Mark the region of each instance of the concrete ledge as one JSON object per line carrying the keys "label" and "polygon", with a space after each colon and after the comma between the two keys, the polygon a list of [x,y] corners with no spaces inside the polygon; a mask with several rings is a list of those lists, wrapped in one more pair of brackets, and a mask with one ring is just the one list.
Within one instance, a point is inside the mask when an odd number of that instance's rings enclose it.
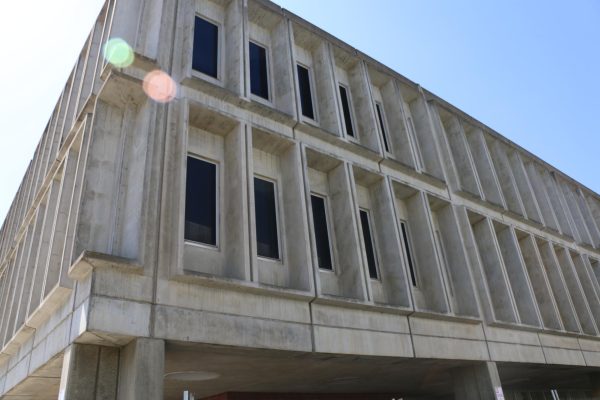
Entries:
{"label": "concrete ledge", "polygon": [[102,346],[111,347],[120,347],[125,345],[131,342],[133,338],[131,336],[112,334],[102,332],[94,331],[87,331],[81,335],[73,342],[81,344],[86,344]]}
{"label": "concrete ledge", "polygon": [[139,264],[134,260],[126,258],[109,255],[102,253],[88,251],[84,251],[73,264],[69,269],[68,276],[73,279],[79,281],[83,280],[95,268],[112,268],[135,274],[143,274],[143,266]]}
{"label": "concrete ledge", "polygon": [[309,325],[282,321],[269,320],[252,317],[246,317],[156,305],[155,311],[154,329],[155,337],[163,339],[236,346],[308,352],[312,351],[311,329]]}
{"label": "concrete ledge", "polygon": [[343,140],[338,136],[323,129],[307,124],[303,124],[296,127],[296,131],[302,142],[309,145],[331,154],[337,154],[338,158],[342,153],[344,158],[352,160],[356,160],[358,156],[363,157],[362,162],[369,160],[374,163],[378,163],[383,160],[382,155],[356,142],[350,142]]}
{"label": "concrete ledge", "polygon": [[583,354],[580,350],[573,350],[561,348],[554,348],[544,347],[543,350],[546,360],[548,364],[575,365],[580,365],[585,366],[586,364]]}
{"label": "concrete ledge", "polygon": [[523,331],[515,329],[511,329],[489,326],[484,326],[484,330],[487,340],[490,341],[508,343],[536,346],[541,346],[541,344],[537,333],[533,332]]}
{"label": "concrete ledge", "polygon": [[466,323],[447,321],[434,320],[426,318],[410,316],[409,320],[411,328],[411,333],[414,335],[423,335],[449,338],[470,339],[475,340],[484,341],[485,337],[482,325],[480,324]]}
{"label": "concrete ledge", "polygon": [[544,334],[540,333],[539,337],[541,345],[545,347],[554,347],[559,348],[576,350],[580,350],[581,347],[577,338],[569,337],[563,337],[555,335]]}
{"label": "concrete ledge", "polygon": [[600,367],[600,352],[594,352],[582,351],[583,356],[585,360],[586,365],[590,366],[599,367]]}
{"label": "concrete ledge", "polygon": [[519,344],[500,343],[494,342],[488,342],[488,347],[490,355],[490,359],[493,361],[518,362],[529,363],[546,363],[546,361],[541,346],[535,346]]}
{"label": "concrete ledge", "polygon": [[90,299],[89,320],[88,318],[87,330],[111,333],[135,337],[150,337],[150,325],[151,305],[147,303],[143,303],[131,301],[121,300],[97,296],[92,296]]}
{"label": "concrete ledge", "polygon": [[406,307],[391,306],[371,303],[366,301],[342,297],[336,297],[321,293],[312,300],[312,305],[317,305],[317,304],[333,306],[339,309],[348,309],[361,310],[378,313],[385,313],[395,315],[403,315],[405,316],[414,313],[414,310]]}
{"label": "concrete ledge", "polygon": [[440,321],[446,321],[464,323],[477,325],[482,323],[482,320],[479,318],[463,316],[459,316],[454,314],[449,314],[431,311],[429,310],[416,309],[411,315],[413,317],[421,317],[425,319],[435,320]]}
{"label": "concrete ledge", "polygon": [[323,353],[352,354],[375,356],[414,357],[410,335],[406,334],[380,332],[319,326],[314,326],[315,351]]}
{"label": "concrete ledge", "polygon": [[132,99],[137,104],[141,104],[146,101],[147,97],[142,88],[142,82],[144,74],[142,70],[138,70],[134,68],[129,68],[127,73],[122,72],[113,68],[109,62],[102,73],[102,79],[104,82],[101,89],[98,92],[98,98],[110,104],[120,107],[124,107],[125,103]]}
{"label": "concrete ledge", "polygon": [[420,358],[441,358],[446,359],[486,361],[490,359],[481,323],[473,325],[473,321],[461,322],[427,318],[420,316],[415,316],[411,315],[409,319],[411,331],[415,352],[415,357]]}
{"label": "concrete ledge", "polygon": [[92,292],[94,295],[110,297],[130,300],[144,302],[152,302],[153,288],[154,283],[152,278],[144,275],[132,274],[128,271],[120,269],[115,269],[99,268],[94,271],[94,277],[92,283]]}
{"label": "concrete ledge", "polygon": [[0,352],[0,361],[4,358],[9,358],[14,355],[18,353],[23,343],[24,343],[32,336],[35,331],[35,329],[25,325],[23,325],[17,332],[13,337],[4,347]]}
{"label": "concrete ledge", "polygon": [[406,317],[397,315],[363,310],[358,310],[313,303],[311,307],[312,320],[314,325],[322,325],[334,327],[340,327],[397,333],[409,333],[408,321]]}
{"label": "concrete ledge", "polygon": [[596,340],[583,339],[579,338],[578,341],[584,358],[587,365],[590,366],[600,367],[600,341]]}
{"label": "concrete ledge", "polygon": [[579,345],[582,350],[596,352],[600,352],[600,340],[599,340],[578,339]]}
{"label": "concrete ledge", "polygon": [[288,114],[274,107],[261,104],[261,103],[238,94],[225,87],[213,83],[193,75],[184,78],[181,82],[181,90],[184,96],[193,97],[194,92],[201,94],[208,94],[230,104],[257,115],[259,115],[286,126],[289,128],[293,127],[297,122],[295,115]]}
{"label": "concrete ledge", "polygon": [[[278,320],[301,323],[310,323],[310,313],[308,305],[313,296],[296,297],[293,292],[291,298],[276,296],[268,296],[266,291],[246,291],[244,287],[230,287],[226,288],[200,285],[196,282],[168,281],[159,279],[157,285],[156,302],[162,305],[227,314]],[[279,296],[283,294],[278,291]]]}
{"label": "concrete ledge", "polygon": [[450,200],[446,186],[444,183],[436,178],[423,174],[406,167],[402,164],[397,162],[390,162],[390,159],[386,159],[381,162],[381,172],[391,177],[401,183],[433,194],[450,202]]}
{"label": "concrete ledge", "polygon": [[490,359],[486,343],[482,341],[426,336],[413,335],[412,338],[414,345],[415,357],[418,358],[453,359],[458,360],[469,360],[486,361]]}

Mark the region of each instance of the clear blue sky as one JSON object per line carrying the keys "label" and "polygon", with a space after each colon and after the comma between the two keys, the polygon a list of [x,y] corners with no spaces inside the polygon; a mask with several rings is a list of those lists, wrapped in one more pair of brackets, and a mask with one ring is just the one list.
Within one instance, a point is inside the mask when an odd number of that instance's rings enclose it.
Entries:
{"label": "clear blue sky", "polygon": [[[520,0],[486,1],[472,0],[278,0],[277,3],[366,53],[438,95],[594,190],[600,193],[600,115],[600,1],[594,0]],[[32,2],[9,2],[0,16],[0,46],[3,50],[0,72],[3,90],[0,103],[0,221],[4,218],[45,125],[102,1],[98,0],[37,0]]]}

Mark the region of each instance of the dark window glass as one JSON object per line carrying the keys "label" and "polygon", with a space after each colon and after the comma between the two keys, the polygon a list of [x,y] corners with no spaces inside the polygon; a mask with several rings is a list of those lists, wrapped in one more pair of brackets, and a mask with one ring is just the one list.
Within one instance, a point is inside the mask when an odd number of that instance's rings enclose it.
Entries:
{"label": "dark window glass", "polygon": [[265,48],[254,43],[250,42],[249,46],[250,64],[250,73],[251,93],[268,100],[269,97],[268,90],[267,57]]}
{"label": "dark window glass", "polygon": [[371,233],[371,230],[368,212],[364,210],[360,210],[360,219],[366,253],[369,273],[370,277],[377,280],[378,276],[375,253],[374,249],[374,245]]}
{"label": "dark window glass", "polygon": [[311,195],[311,201],[313,216],[313,222],[319,268],[331,270],[333,269],[328,229],[326,207],[324,198],[315,195]]}
{"label": "dark window glass", "polygon": [[254,177],[255,213],[256,234],[257,250],[257,255],[275,259],[279,259],[276,207],[275,190],[275,186],[273,182],[268,181]]}
{"label": "dark window glass", "polygon": [[217,79],[218,73],[218,27],[215,25],[199,17],[195,17],[195,23],[192,68],[203,73],[211,76]]}
{"label": "dark window glass", "polygon": [[184,236],[186,240],[203,243],[211,245],[216,245],[216,165],[193,157],[187,156],[186,192],[185,215],[185,231]]}
{"label": "dark window glass", "polygon": [[297,65],[298,78],[299,84],[300,95],[302,114],[309,118],[314,119],[314,112],[311,91],[309,71],[308,69],[300,65]]}
{"label": "dark window glass", "polygon": [[379,123],[383,138],[384,145],[386,153],[387,152],[389,152],[389,147],[388,143],[387,134],[385,127],[382,108],[380,104],[376,102],[376,110]]}
{"label": "dark window glass", "polygon": [[408,231],[405,222],[401,222],[402,239],[407,260],[410,274],[412,283],[413,286],[417,286],[416,276],[415,274],[409,237],[408,236]]}
{"label": "dark window glass", "polygon": [[345,124],[346,130],[347,135],[354,137],[354,132],[353,128],[350,108],[350,104],[346,88],[340,85],[339,88],[340,95],[343,111],[344,120]]}

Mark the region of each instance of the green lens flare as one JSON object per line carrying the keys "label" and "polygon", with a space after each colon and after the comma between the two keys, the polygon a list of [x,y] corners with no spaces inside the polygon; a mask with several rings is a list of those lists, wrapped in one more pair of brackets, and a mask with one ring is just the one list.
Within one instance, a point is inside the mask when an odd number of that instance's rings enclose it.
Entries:
{"label": "green lens flare", "polygon": [[105,59],[110,63],[116,67],[120,68],[124,68],[129,66],[133,63],[134,59],[134,54],[133,50],[129,44],[125,40],[118,38],[113,38],[108,41],[105,45],[103,50]]}

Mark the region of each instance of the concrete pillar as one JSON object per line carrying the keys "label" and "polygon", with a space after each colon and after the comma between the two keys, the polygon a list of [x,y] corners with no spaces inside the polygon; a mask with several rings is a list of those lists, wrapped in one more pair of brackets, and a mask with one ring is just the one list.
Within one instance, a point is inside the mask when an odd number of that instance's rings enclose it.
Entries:
{"label": "concrete pillar", "polygon": [[454,384],[454,389],[455,399],[466,400],[504,400],[501,384],[497,368],[496,363],[492,362],[485,362],[474,365],[455,369],[452,373]]}
{"label": "concrete pillar", "polygon": [[595,372],[591,374],[590,375],[590,381],[592,386],[591,397],[592,400],[600,400],[600,372]]}
{"label": "concrete pillar", "polygon": [[164,362],[164,341],[155,339],[140,338],[132,341],[128,345],[121,349],[119,364],[119,375],[118,400],[163,400]]}
{"label": "concrete pillar", "polygon": [[119,349],[115,348],[92,345],[77,344],[75,343],[65,350],[59,392],[59,400],[112,400],[116,399],[119,356]]}

